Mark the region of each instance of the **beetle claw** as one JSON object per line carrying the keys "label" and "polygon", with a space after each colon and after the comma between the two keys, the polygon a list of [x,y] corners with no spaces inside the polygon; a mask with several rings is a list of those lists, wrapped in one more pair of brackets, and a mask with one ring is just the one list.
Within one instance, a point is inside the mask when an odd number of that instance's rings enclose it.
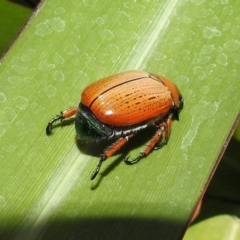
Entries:
{"label": "beetle claw", "polygon": [[132,165],[140,161],[145,155],[144,153],[140,153],[139,156],[132,160],[129,160],[129,156],[124,159],[124,162],[128,165]]}
{"label": "beetle claw", "polygon": [[52,120],[50,120],[46,128],[46,133],[47,135],[51,135],[52,133],[53,123],[59,120],[63,120],[64,118],[62,111],[60,115],[56,115]]}
{"label": "beetle claw", "polygon": [[157,150],[163,147],[163,146],[167,144],[167,141],[166,140],[158,144],[154,147],[154,150]]}
{"label": "beetle claw", "polygon": [[100,154],[100,160],[95,170],[92,174],[91,176],[91,180],[95,179],[95,178],[99,172],[102,164],[107,158],[103,153],[101,156]]}
{"label": "beetle claw", "polygon": [[46,128],[46,134],[48,135],[52,134],[52,123],[49,122]]}
{"label": "beetle claw", "polygon": [[91,180],[93,180],[97,175],[98,174],[101,167],[103,161],[100,160],[95,170],[92,174],[91,176]]}

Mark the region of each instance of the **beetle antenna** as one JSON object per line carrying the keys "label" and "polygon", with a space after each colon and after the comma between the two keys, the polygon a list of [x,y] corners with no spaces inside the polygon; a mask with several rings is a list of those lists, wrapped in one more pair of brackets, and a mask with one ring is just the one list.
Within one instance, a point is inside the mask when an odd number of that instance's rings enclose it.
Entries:
{"label": "beetle antenna", "polygon": [[107,158],[103,153],[103,156],[102,154],[99,162],[95,170],[92,174],[91,176],[91,180],[92,180],[96,177],[100,170],[101,166],[103,162],[103,161],[107,159]]}
{"label": "beetle antenna", "polygon": [[63,112],[61,112],[60,115],[56,115],[53,119],[49,121],[47,126],[46,129],[46,134],[48,135],[52,134],[53,123],[59,120],[63,120],[64,119]]}

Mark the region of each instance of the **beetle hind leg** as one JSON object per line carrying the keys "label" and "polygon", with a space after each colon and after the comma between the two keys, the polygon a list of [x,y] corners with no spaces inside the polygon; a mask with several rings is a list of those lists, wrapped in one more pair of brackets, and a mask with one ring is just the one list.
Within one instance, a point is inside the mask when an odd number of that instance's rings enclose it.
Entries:
{"label": "beetle hind leg", "polygon": [[167,120],[167,121],[160,124],[160,129],[161,127],[164,128],[163,133],[164,131],[164,136],[162,141],[159,143],[155,145],[154,150],[160,149],[161,148],[165,145],[167,144],[169,138],[171,126],[172,120],[172,115],[170,115]]}
{"label": "beetle hind leg", "polygon": [[144,157],[146,156],[144,152],[141,152],[139,155],[139,156],[132,160],[129,160],[129,156],[124,159],[124,162],[128,165],[132,165],[138,162]]}
{"label": "beetle hind leg", "polygon": [[[156,150],[163,147],[167,143],[170,133],[171,124],[172,120],[172,115],[170,115],[166,121],[167,122],[163,122],[158,125],[158,129],[155,134],[150,141],[145,149],[139,155],[139,156],[132,160],[131,159],[130,161],[128,156],[124,161],[126,164],[130,165],[134,164],[138,162],[144,157],[148,155],[152,150]],[[159,143],[158,143],[161,138],[163,138],[163,140]]]}
{"label": "beetle hind leg", "polygon": [[160,143],[158,144],[153,148],[153,150],[157,150],[161,148],[168,143],[167,142],[165,139]]}
{"label": "beetle hind leg", "polygon": [[132,160],[129,160],[129,157],[128,157],[125,159],[124,160],[125,163],[129,165],[132,165],[138,162],[144,157],[148,155],[153,148],[154,150],[157,143],[162,136],[162,134],[165,129],[165,127],[163,126],[159,128],[150,141],[147,146],[139,155],[139,156]]}

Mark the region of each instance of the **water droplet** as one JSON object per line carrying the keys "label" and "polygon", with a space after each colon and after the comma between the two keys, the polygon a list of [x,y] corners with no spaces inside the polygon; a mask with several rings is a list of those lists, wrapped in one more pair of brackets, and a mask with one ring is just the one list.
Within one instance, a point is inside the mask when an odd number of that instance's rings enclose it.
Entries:
{"label": "water droplet", "polygon": [[105,22],[104,18],[100,17],[97,17],[95,21],[95,23],[99,25],[100,26],[104,24]]}
{"label": "water droplet", "polygon": [[16,65],[17,64],[12,64],[11,67],[11,69],[20,74],[27,74],[28,72],[28,67],[24,66]]}
{"label": "water droplet", "polygon": [[214,50],[214,45],[204,45],[201,50],[201,52],[205,54],[209,54],[213,52]]}
{"label": "water droplet", "polygon": [[214,37],[218,37],[222,35],[220,31],[215,27],[205,27],[203,31],[203,34],[204,38],[210,39]]}
{"label": "water droplet", "polygon": [[230,29],[231,27],[231,23],[227,22],[225,23],[223,23],[222,28],[223,31],[226,31]]}
{"label": "water droplet", "polygon": [[190,2],[194,3],[196,5],[200,5],[206,2],[204,1],[206,0],[190,0]]}
{"label": "water droplet", "polygon": [[197,66],[193,68],[194,72],[194,74],[201,74],[203,71],[203,67]]}
{"label": "water droplet", "polygon": [[21,78],[17,76],[12,76],[8,78],[8,82],[14,85],[18,85],[22,83],[22,78]]}
{"label": "water droplet", "polygon": [[69,45],[64,49],[66,50],[64,50],[66,54],[73,55],[75,55],[79,53],[79,49],[76,44],[71,44],[73,45]]}
{"label": "water droplet", "polygon": [[179,76],[176,78],[176,82],[178,82],[182,84],[185,84],[189,82],[189,78],[187,76],[181,75],[183,76]]}
{"label": "water droplet", "polygon": [[228,0],[221,0],[222,5],[223,4],[227,4],[228,2]]}
{"label": "water droplet", "polygon": [[62,32],[64,30],[65,26],[65,21],[64,21],[59,17],[54,17],[54,18],[47,20],[47,23],[50,25],[51,29],[57,32]]}
{"label": "water droplet", "polygon": [[233,11],[233,7],[234,6],[228,5],[224,7],[222,11],[222,14],[231,15],[232,15]]}
{"label": "water droplet", "polygon": [[46,87],[44,91],[45,93],[49,98],[55,96],[57,92],[56,86],[55,88],[53,85],[50,85]]}
{"label": "water droplet", "polygon": [[209,16],[214,14],[214,11],[210,9],[207,9],[203,8],[204,9],[200,9],[199,11],[197,11],[195,16],[197,17],[195,18],[205,18]]}
{"label": "water droplet", "polygon": [[103,29],[99,31],[100,38],[104,40],[111,40],[115,37],[114,36],[113,32],[108,29]]}
{"label": "water droplet", "polygon": [[83,0],[83,4],[90,7],[94,7],[95,3],[96,5],[97,0]]}
{"label": "water droplet", "polygon": [[0,110],[0,125],[5,125],[13,122],[16,117],[17,117],[17,113],[16,112],[13,108],[7,107],[6,107],[2,110]]}
{"label": "water droplet", "polygon": [[54,62],[57,64],[63,64],[65,61],[63,57],[58,53],[56,53],[58,52],[54,53],[53,58]]}
{"label": "water droplet", "polygon": [[56,71],[53,73],[53,79],[57,81],[64,81],[65,77],[62,71],[60,70]]}
{"label": "water droplet", "polygon": [[78,88],[82,85],[79,84],[84,81],[85,82],[89,81],[89,77],[85,72],[79,71],[80,72],[76,72],[74,75],[74,78],[72,84],[73,86]]}
{"label": "water droplet", "polygon": [[55,67],[55,65],[50,63],[45,59],[46,60],[41,61],[38,65],[38,69],[42,71],[51,70],[49,69],[54,69]]}
{"label": "water droplet", "polygon": [[210,89],[209,90],[209,86],[203,86],[200,88],[200,92],[206,94],[208,93]]}
{"label": "water droplet", "polygon": [[75,14],[77,13],[73,14],[73,18],[72,16],[71,21],[77,24],[81,24],[83,20],[83,15],[84,14],[80,13]]}
{"label": "water droplet", "polygon": [[238,51],[240,47],[240,41],[238,40],[231,40],[229,41],[224,44],[224,48],[229,51]]}
{"label": "water droplet", "polygon": [[36,34],[41,36],[45,36],[51,34],[52,32],[52,31],[46,22],[43,22],[37,25],[36,26]]}
{"label": "water droplet", "polygon": [[55,9],[54,13],[57,15],[59,15],[65,13],[65,9],[63,7],[59,7]]}
{"label": "water droplet", "polygon": [[228,64],[228,58],[226,54],[219,54],[216,59],[217,63],[218,63],[222,65],[227,66]]}
{"label": "water droplet", "polygon": [[33,49],[27,49],[29,50],[25,50],[23,56],[22,54],[21,60],[24,62],[30,62],[34,56],[35,54],[35,50]]}
{"label": "water droplet", "polygon": [[14,105],[19,109],[21,110],[25,110],[27,108],[28,104],[28,99],[24,97],[20,96],[14,96],[13,101],[14,101]]}

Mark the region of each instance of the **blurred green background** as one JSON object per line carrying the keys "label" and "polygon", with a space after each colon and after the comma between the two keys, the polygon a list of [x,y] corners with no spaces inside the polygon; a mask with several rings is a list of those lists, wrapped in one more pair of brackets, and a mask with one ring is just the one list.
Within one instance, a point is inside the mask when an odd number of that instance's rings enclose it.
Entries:
{"label": "blurred green background", "polygon": [[[240,189],[239,185],[240,181],[240,166],[239,162],[240,158],[240,124],[236,130],[234,135],[230,142],[216,171],[205,195],[203,199],[203,204],[200,213],[191,226],[190,229],[185,238],[188,239],[206,239],[204,238],[197,238],[203,230],[207,230],[210,226],[210,231],[214,231],[214,224],[219,228],[223,227],[229,219],[225,216],[233,216],[240,217]],[[34,9],[37,5],[39,1],[32,0],[10,1],[0,0],[0,30],[1,34],[0,43],[0,55],[4,55],[7,50],[19,33]],[[224,215],[222,222],[217,219],[216,216],[220,216]]]}

